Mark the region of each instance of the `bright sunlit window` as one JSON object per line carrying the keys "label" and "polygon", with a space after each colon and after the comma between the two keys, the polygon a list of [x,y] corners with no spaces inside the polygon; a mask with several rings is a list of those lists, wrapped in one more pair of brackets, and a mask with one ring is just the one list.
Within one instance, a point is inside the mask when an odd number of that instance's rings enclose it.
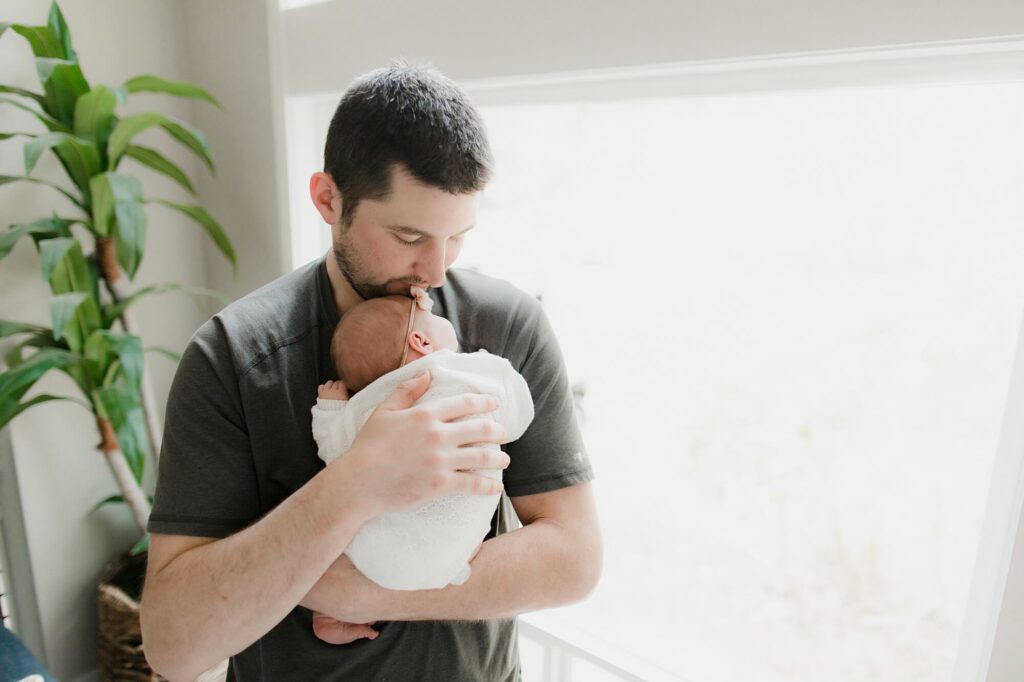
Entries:
{"label": "bright sunlit window", "polygon": [[[602,653],[619,652],[693,682],[948,681],[957,649],[1024,299],[1024,84],[897,86],[483,107],[497,165],[474,231],[457,263],[506,279],[541,297],[562,343],[597,479],[595,485],[606,548],[603,582],[586,603],[544,613],[596,642]],[[301,103],[314,159],[334,105]],[[296,222],[297,263],[324,251],[308,218]]]}
{"label": "bright sunlit window", "polygon": [[881,88],[485,108],[498,174],[485,194],[477,232],[459,261],[540,294],[559,335],[580,403],[607,547],[604,581],[588,602],[556,612],[579,630],[694,681],[948,680],[953,667],[1024,299],[1024,120],[1024,86],[1016,84]]}

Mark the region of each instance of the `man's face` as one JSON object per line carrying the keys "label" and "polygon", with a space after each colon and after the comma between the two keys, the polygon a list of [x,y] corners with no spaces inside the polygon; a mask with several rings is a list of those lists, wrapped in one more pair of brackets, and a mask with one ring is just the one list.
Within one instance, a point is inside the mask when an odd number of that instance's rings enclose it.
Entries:
{"label": "man's face", "polygon": [[393,294],[408,294],[410,286],[439,287],[445,282],[445,272],[458,256],[466,233],[474,226],[480,193],[454,195],[418,182],[402,167],[396,165],[392,171],[391,194],[385,201],[363,200],[359,203],[351,224],[344,228],[338,220],[332,227],[333,251],[339,268],[357,294],[364,299]]}

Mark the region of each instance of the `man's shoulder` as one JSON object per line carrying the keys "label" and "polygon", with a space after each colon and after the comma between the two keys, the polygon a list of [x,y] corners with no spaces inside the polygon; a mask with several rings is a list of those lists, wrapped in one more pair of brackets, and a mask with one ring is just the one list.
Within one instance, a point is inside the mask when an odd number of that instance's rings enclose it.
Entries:
{"label": "man's shoulder", "polygon": [[236,366],[240,369],[286,345],[316,330],[323,322],[324,312],[321,304],[320,261],[315,261],[274,280],[233,302],[217,313],[197,330],[194,340],[223,346],[234,357]]}
{"label": "man's shoulder", "polygon": [[535,314],[539,307],[539,298],[523,290],[508,281],[481,273],[475,270],[456,268],[451,268],[447,274],[446,284],[442,289],[446,304],[457,309],[460,314],[513,316]]}
{"label": "man's shoulder", "polygon": [[523,333],[536,328],[543,314],[539,299],[507,281],[472,270],[451,268],[448,272],[446,284],[437,292],[443,306],[443,313],[456,328],[461,346],[468,351],[474,351],[482,348],[508,357],[508,344]]}

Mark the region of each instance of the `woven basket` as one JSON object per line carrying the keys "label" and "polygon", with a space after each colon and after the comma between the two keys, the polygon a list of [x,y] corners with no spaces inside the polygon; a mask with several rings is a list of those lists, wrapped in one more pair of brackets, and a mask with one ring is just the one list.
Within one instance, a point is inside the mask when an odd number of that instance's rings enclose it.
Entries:
{"label": "woven basket", "polygon": [[[126,555],[109,565],[100,580],[98,591],[99,632],[98,643],[98,657],[100,674],[105,682],[166,682],[166,678],[152,671],[145,658],[140,623],[140,603],[129,593],[141,595],[142,581],[148,553],[135,556]],[[225,660],[198,676],[195,682],[224,682],[229,662]]]}
{"label": "woven basket", "polygon": [[152,671],[145,658],[142,642],[139,602],[122,589],[125,572],[133,572],[144,568],[147,554],[143,553],[134,557],[127,555],[112,563],[102,575],[98,588],[98,605],[99,631],[97,652],[100,672],[103,680],[114,682],[153,682],[166,679]]}

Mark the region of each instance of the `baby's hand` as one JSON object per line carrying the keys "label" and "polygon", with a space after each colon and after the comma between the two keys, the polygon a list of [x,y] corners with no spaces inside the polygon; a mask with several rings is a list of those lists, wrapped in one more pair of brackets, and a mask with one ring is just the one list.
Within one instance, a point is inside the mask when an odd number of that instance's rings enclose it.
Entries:
{"label": "baby's hand", "polygon": [[318,398],[337,400],[348,400],[349,396],[345,384],[340,381],[329,381],[323,384],[318,387]]}
{"label": "baby's hand", "polygon": [[331,644],[347,644],[361,638],[375,639],[379,633],[366,624],[345,623],[318,612],[313,613],[313,632],[320,639]]}

